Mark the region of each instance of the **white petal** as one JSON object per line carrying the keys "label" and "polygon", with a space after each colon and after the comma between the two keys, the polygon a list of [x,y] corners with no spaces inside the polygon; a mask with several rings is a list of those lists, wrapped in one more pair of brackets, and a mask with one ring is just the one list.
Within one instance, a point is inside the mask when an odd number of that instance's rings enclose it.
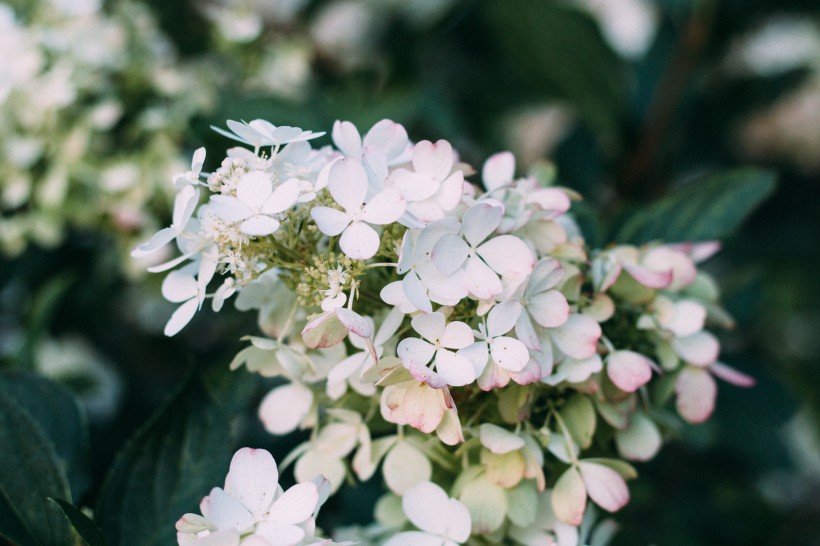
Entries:
{"label": "white petal", "polygon": [[211,209],[216,216],[223,219],[228,222],[235,222],[246,219],[256,213],[255,209],[233,197],[224,195],[212,195],[210,198]]}
{"label": "white petal", "polygon": [[672,341],[672,347],[676,354],[685,361],[694,365],[703,367],[714,363],[717,358],[720,346],[716,337],[708,331],[701,331],[691,335],[680,338],[674,338]]}
{"label": "white petal", "polygon": [[454,234],[444,234],[433,247],[431,256],[433,263],[440,272],[445,275],[451,275],[463,265],[471,251],[462,238]]}
{"label": "white petal", "polygon": [[523,309],[520,303],[516,301],[510,300],[497,305],[489,312],[487,320],[487,332],[489,337],[497,337],[505,334],[512,330],[516,323]]}
{"label": "white petal", "polygon": [[261,171],[252,171],[242,176],[237,184],[236,191],[236,196],[239,201],[245,205],[255,210],[259,210],[272,194],[272,183],[270,175]]}
{"label": "white petal", "polygon": [[197,174],[201,171],[205,160],[206,154],[206,149],[203,147],[199,147],[194,153],[192,159],[191,167],[191,171]]}
{"label": "white petal", "polygon": [[607,357],[607,374],[614,384],[620,389],[625,392],[633,392],[650,381],[652,368],[652,362],[647,358],[641,354],[627,350],[620,350],[612,353]]}
{"label": "white petal", "polygon": [[402,500],[403,511],[409,520],[418,528],[428,532],[443,536],[447,530],[447,520],[449,515],[450,499],[446,492],[439,486],[428,481],[417,484],[405,493]]}
{"label": "white petal", "polygon": [[334,199],[345,209],[349,211],[359,210],[364,202],[368,187],[368,181],[366,173],[360,162],[356,159],[348,157],[335,163],[329,172],[328,187]]}
{"label": "white petal", "polygon": [[461,171],[457,171],[443,181],[440,186],[433,199],[443,211],[448,212],[453,210],[460,202],[464,192],[464,176]]}
{"label": "white petal", "polygon": [[351,157],[356,157],[360,156],[362,143],[360,134],[355,125],[350,122],[337,120],[333,125],[332,134],[332,139],[337,148],[346,156]]}
{"label": "white petal", "polygon": [[368,225],[363,222],[353,222],[343,232],[339,242],[339,245],[344,253],[352,259],[365,260],[374,256],[378,250],[380,243],[380,239],[378,233]]}
{"label": "white petal", "polygon": [[362,214],[362,219],[369,223],[381,225],[393,223],[404,213],[406,204],[400,192],[395,188],[388,188],[373,197],[364,208]]}
{"label": "white petal", "polygon": [[199,189],[187,184],[177,195],[175,199],[173,211],[173,219],[172,226],[178,231],[182,230],[187,222],[191,217],[198,203],[200,193]]}
{"label": "white petal", "polygon": [[482,179],[487,190],[491,191],[503,185],[511,182],[514,176],[515,164],[515,158],[511,152],[502,152],[490,156],[485,162],[482,169]]}
{"label": "white petal", "polygon": [[743,387],[750,387],[754,386],[756,382],[754,378],[720,362],[714,362],[709,368],[715,376],[733,385]]}
{"label": "white petal", "polygon": [[200,507],[203,515],[219,530],[236,529],[241,533],[246,531],[254,525],[254,517],[248,509],[241,504],[239,500],[229,494],[220,488],[214,488],[207,497],[203,498]]}
{"label": "white petal", "polygon": [[485,423],[479,426],[479,436],[482,445],[494,453],[498,454],[502,454],[521,449],[525,444],[523,439],[517,435],[499,426],[489,423]]}
{"label": "white petal", "polygon": [[443,538],[439,535],[435,535],[420,531],[405,531],[397,534],[389,538],[382,546],[444,546]]}
{"label": "white petal", "polygon": [[423,366],[430,362],[435,352],[435,348],[427,342],[417,338],[408,338],[401,341],[397,348],[397,356],[401,359],[403,364],[408,367],[412,364],[422,365]]}
{"label": "white petal", "polygon": [[599,324],[591,318],[577,314],[571,314],[566,322],[556,329],[550,331],[553,339],[560,350],[570,357],[577,359],[585,359],[594,355],[597,349],[597,342],[602,333]]}
{"label": "white petal", "polygon": [[479,341],[459,350],[457,354],[464,356],[470,361],[474,368],[477,376],[481,375],[488,363],[489,359],[489,349],[487,343],[482,341]]}
{"label": "white petal", "polygon": [[317,487],[312,481],[295,485],[291,487],[281,496],[274,502],[269,514],[269,519],[275,522],[294,525],[302,523],[309,519],[313,513],[317,505],[319,497]]}
{"label": "white petal", "polygon": [[256,519],[260,519],[270,506],[277,491],[278,483],[278,471],[276,463],[270,453],[263,449],[242,448],[234,454],[225,482],[225,491],[233,497],[237,499],[253,514]]}
{"label": "white petal", "polygon": [[643,414],[637,412],[632,415],[629,426],[624,430],[617,430],[615,434],[616,443],[619,454],[625,459],[637,461],[647,461],[653,459],[662,445],[662,437],[655,423]]}
{"label": "white petal", "polygon": [[439,140],[434,144],[429,141],[422,141],[415,144],[413,152],[413,166],[416,171],[426,173],[438,180],[442,180],[449,175],[453,165],[454,156],[451,144],[445,140]]}
{"label": "white petal", "polygon": [[265,429],[272,434],[279,435],[286,434],[296,429],[307,415],[313,405],[313,396],[312,391],[300,383],[296,382],[281,386],[270,391],[263,399],[258,410],[259,417]]}
{"label": "white petal", "polygon": [[166,276],[162,283],[161,292],[164,298],[170,302],[179,303],[186,301],[196,296],[198,292],[198,288],[196,279],[190,272],[186,271],[187,267],[185,269],[173,271]]}
{"label": "white petal", "polygon": [[332,492],[334,492],[342,485],[347,472],[344,464],[339,458],[333,457],[316,450],[308,450],[299,458],[294,467],[294,473],[295,479],[299,482],[309,482],[319,475],[323,476],[330,482]]}
{"label": "white petal", "polygon": [[553,258],[545,258],[538,261],[530,276],[526,292],[527,295],[539,293],[554,287],[565,277],[565,271],[558,260]]}
{"label": "white petal", "polygon": [[490,240],[478,247],[477,252],[493,270],[502,275],[514,273],[529,274],[534,268],[536,259],[533,253],[521,239],[512,235],[501,235]]}
{"label": "white petal", "polygon": [[452,321],[444,328],[444,332],[440,339],[442,346],[452,349],[461,349],[469,345],[474,342],[474,337],[471,329],[466,323],[458,321]]}
{"label": "white petal", "polygon": [[240,226],[240,231],[252,236],[263,236],[272,234],[281,226],[279,221],[269,216],[259,214],[251,217],[243,222]]}
{"label": "white petal", "polygon": [[708,419],[714,408],[717,391],[716,383],[707,370],[687,365],[680,373],[675,383],[676,399],[676,407],[680,415],[687,421],[691,423],[701,423]]}
{"label": "white petal", "polygon": [[541,345],[529,314],[525,311],[520,314],[515,326],[515,336],[529,349],[535,351],[540,351]]}
{"label": "white petal", "polygon": [[659,321],[663,327],[669,330],[677,337],[685,337],[700,331],[704,325],[706,317],[706,310],[700,303],[690,300],[682,300],[673,304],[671,308],[667,310],[668,314],[664,315],[659,312]]}
{"label": "white petal", "polygon": [[334,312],[342,324],[351,332],[362,338],[372,338],[373,332],[372,319],[368,320],[352,310],[344,308],[337,308]]}
{"label": "white petal", "polygon": [[410,303],[417,309],[426,313],[432,313],[432,305],[427,293],[427,289],[414,271],[410,271],[405,276],[401,282],[401,286],[404,294]]}
{"label": "white petal", "polygon": [[477,246],[499,226],[504,212],[503,207],[493,205],[485,202],[481,202],[474,205],[464,213],[462,221],[462,229],[466,239],[473,247]]}
{"label": "white petal", "polygon": [[276,188],[270,196],[265,202],[260,211],[265,214],[275,214],[289,209],[296,201],[300,193],[301,181],[294,178],[286,181]]}
{"label": "white petal", "polygon": [[363,140],[364,145],[380,148],[391,163],[391,165],[397,162],[405,162],[407,159],[402,157],[409,148],[409,142],[407,133],[404,127],[400,124],[388,119],[383,119],[377,123],[368,131]]}
{"label": "white petal", "polygon": [[430,176],[429,174],[417,172],[403,172],[396,175],[392,183],[400,190],[405,199],[410,202],[418,202],[431,198],[439,189],[440,185],[439,181]]}
{"label": "white petal", "polygon": [[439,349],[436,353],[435,364],[436,370],[446,382],[449,386],[463,386],[472,383],[476,378],[475,370],[472,364],[467,358],[446,349]]}
{"label": "white petal", "polygon": [[478,299],[489,299],[503,291],[503,286],[497,274],[478,257],[471,257],[467,259],[464,277],[465,281],[465,288]]}
{"label": "white petal", "polygon": [[614,470],[607,466],[581,461],[579,467],[585,488],[591,499],[600,506],[610,512],[614,512],[626,505],[629,501],[629,491],[623,478]]}
{"label": "white petal", "polygon": [[311,215],[320,231],[326,235],[335,236],[341,233],[350,223],[350,217],[345,213],[336,209],[320,206],[311,208]]}
{"label": "white petal", "polygon": [[522,342],[516,339],[502,336],[494,339],[490,345],[490,349],[493,360],[499,366],[511,372],[518,372],[523,370],[529,360],[529,352]]}
{"label": "white petal", "polygon": [[587,495],[583,480],[577,468],[571,466],[560,476],[555,484],[551,497],[551,502],[553,511],[558,519],[573,526],[577,526],[581,524],[586,506],[586,501]]}
{"label": "white petal", "polygon": [[391,491],[398,495],[403,495],[414,486],[422,482],[429,481],[432,475],[432,466],[428,458],[420,451],[407,441],[398,441],[385,458],[382,470],[386,484]]}
{"label": "white petal", "polygon": [[169,337],[174,335],[187,325],[196,313],[199,307],[199,303],[196,298],[194,298],[186,302],[178,308],[172,315],[166,325],[164,330],[164,334]]}
{"label": "white petal", "polygon": [[446,328],[446,319],[443,313],[439,312],[418,315],[412,319],[411,324],[414,330],[430,342],[435,343],[439,341],[444,335]]}
{"label": "white petal", "polygon": [[177,230],[171,227],[162,229],[152,236],[150,240],[137,246],[130,254],[134,257],[140,257],[153,252],[165,246],[177,236]]}
{"label": "white petal", "polygon": [[543,327],[552,328],[557,327],[565,323],[569,317],[570,309],[565,296],[560,292],[556,290],[548,290],[548,291],[537,294],[528,301],[527,309],[535,321]]}

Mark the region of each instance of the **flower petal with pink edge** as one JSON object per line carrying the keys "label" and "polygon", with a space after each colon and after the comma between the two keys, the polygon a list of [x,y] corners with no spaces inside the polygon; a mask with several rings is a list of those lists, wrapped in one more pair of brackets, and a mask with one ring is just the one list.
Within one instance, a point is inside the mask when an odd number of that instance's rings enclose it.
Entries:
{"label": "flower petal with pink edge", "polygon": [[695,281],[697,274],[697,270],[691,258],[682,252],[667,247],[662,246],[651,249],[642,257],[641,264],[647,268],[658,271],[672,271],[672,280],[668,288],[675,291],[690,285]]}
{"label": "flower petal with pink edge", "polygon": [[402,400],[402,407],[407,424],[425,433],[433,432],[441,420],[447,408],[443,389],[435,389],[425,383],[411,385],[406,391]]}
{"label": "flower petal with pink edge", "polygon": [[428,174],[438,181],[442,180],[449,175],[453,165],[454,156],[452,146],[445,140],[439,140],[434,144],[427,140],[416,143],[414,147],[412,163],[416,172],[420,172]]}
{"label": "flower petal with pink edge", "polygon": [[485,188],[490,192],[512,181],[515,169],[515,159],[513,153],[506,151],[491,155],[485,162],[482,168],[482,178]]}
{"label": "flower petal with pink edge", "polygon": [[654,289],[661,289],[666,288],[671,284],[673,277],[673,273],[671,269],[659,270],[652,269],[636,264],[627,262],[622,264],[624,269],[639,283],[644,286]]}
{"label": "flower petal with pink edge", "polygon": [[468,243],[474,247],[478,246],[482,242],[499,226],[504,212],[504,207],[494,203],[484,202],[479,202],[468,209],[464,214],[462,221],[462,231]]}
{"label": "flower petal with pink edge", "polygon": [[328,188],[335,201],[348,211],[359,210],[364,202],[368,186],[367,174],[358,159],[348,157],[335,163],[330,171],[328,179]]}
{"label": "flower petal with pink edge", "polygon": [[589,497],[597,504],[609,512],[617,511],[629,502],[629,490],[622,476],[610,467],[598,464],[581,461],[578,465],[583,482]]}
{"label": "flower petal with pink edge", "polygon": [[570,311],[569,305],[564,295],[560,292],[556,290],[548,290],[532,297],[527,304],[527,310],[535,321],[542,326],[548,328],[552,328],[557,327],[565,323],[569,317]]}
{"label": "flower petal with pink edge", "polygon": [[597,343],[602,333],[600,326],[594,319],[580,314],[571,314],[565,323],[557,328],[550,330],[552,338],[560,350],[567,355],[575,359],[585,359],[595,355],[597,348]]}
{"label": "flower petal with pink edge", "polygon": [[501,235],[490,240],[478,247],[476,251],[494,271],[502,275],[513,273],[529,274],[534,268],[536,261],[535,256],[528,246],[518,237],[511,235]]}
{"label": "flower petal with pink edge", "polygon": [[309,519],[313,513],[317,505],[319,498],[318,490],[316,484],[309,482],[294,485],[291,487],[273,503],[266,518],[274,522],[293,525],[302,523]]}
{"label": "flower petal with pink edge", "polygon": [[441,207],[441,209],[448,212],[453,210],[459,203],[464,192],[464,176],[461,171],[457,171],[445,179],[441,184],[438,190],[432,199]]}
{"label": "flower petal with pink edge", "polygon": [[709,368],[713,375],[733,385],[741,387],[750,387],[754,386],[756,382],[754,378],[731,367],[721,362],[714,362]]}
{"label": "flower petal with pink edge", "polygon": [[680,373],[675,383],[676,399],[676,407],[680,415],[687,421],[694,424],[706,421],[713,412],[717,393],[717,384],[707,370],[692,366],[686,366]]}
{"label": "flower petal with pink edge", "polygon": [[560,520],[570,525],[577,526],[581,524],[586,506],[587,493],[585,487],[584,482],[577,468],[573,466],[565,471],[558,479],[553,488],[551,498],[552,509],[556,517]]}
{"label": "flower petal with pink edge", "polygon": [[256,519],[260,520],[271,505],[276,494],[278,485],[278,471],[276,463],[270,453],[263,449],[242,448],[236,452],[231,461],[230,468],[225,481],[225,491],[238,500],[253,514]]}
{"label": "flower petal with pink edge", "polygon": [[279,435],[286,434],[296,429],[311,409],[313,402],[313,396],[312,391],[300,383],[295,382],[274,388],[263,399],[258,410],[258,415],[265,429],[272,434]]}
{"label": "flower petal with pink edge", "polygon": [[689,363],[697,366],[704,367],[708,366],[716,360],[719,353],[719,343],[716,337],[708,331],[701,331],[689,336],[674,338],[671,343],[673,350],[680,358]]}
{"label": "flower petal with pink edge", "polygon": [[607,374],[614,384],[620,389],[625,392],[633,392],[642,386],[648,383],[651,378],[652,362],[644,356],[638,353],[627,350],[621,350],[611,353],[607,358]]}
{"label": "flower petal with pink edge", "polygon": [[339,245],[342,251],[350,258],[360,260],[365,260],[374,256],[379,248],[380,242],[380,238],[377,232],[371,227],[363,222],[353,222],[344,231],[339,241]]}
{"label": "flower petal with pink edge", "polygon": [[399,190],[395,188],[388,188],[375,195],[364,208],[362,212],[362,219],[368,223],[381,225],[393,223],[400,218],[404,212],[406,207],[406,203]]}

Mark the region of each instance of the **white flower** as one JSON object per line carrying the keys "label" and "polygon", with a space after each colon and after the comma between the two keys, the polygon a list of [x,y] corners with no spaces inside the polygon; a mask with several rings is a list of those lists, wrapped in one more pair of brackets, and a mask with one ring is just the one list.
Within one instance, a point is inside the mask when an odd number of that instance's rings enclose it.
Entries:
{"label": "white flower", "polygon": [[411,148],[406,131],[403,126],[388,119],[384,119],[375,124],[362,139],[358,130],[350,121],[336,121],[333,126],[332,135],[334,143],[341,152],[347,157],[360,159],[367,150],[378,150],[383,156],[387,166],[398,165],[409,161]]}
{"label": "white flower", "polygon": [[[398,343],[397,353],[403,363],[417,379],[427,381],[434,385],[441,383],[433,374],[437,373],[446,384],[453,386],[462,386],[470,383],[476,379],[477,373],[470,361],[452,350],[464,349],[475,340],[469,326],[465,323],[458,321],[447,323],[444,314],[440,312],[418,315],[411,320],[412,327],[425,339],[407,338]],[[432,359],[436,372],[432,372],[425,367]]]}
{"label": "white flower", "polygon": [[211,195],[211,202],[214,208],[214,213],[228,222],[241,222],[239,228],[241,232],[253,236],[263,236],[272,234],[279,228],[280,222],[274,216],[287,210],[295,204],[300,192],[300,181],[296,179],[287,180],[274,189],[270,174],[260,171],[253,171],[244,175],[237,184],[236,191],[236,197],[223,195]]}
{"label": "white flower", "polygon": [[522,305],[515,301],[507,301],[496,306],[489,312],[486,322],[479,325],[479,331],[475,332],[476,336],[479,340],[463,350],[462,354],[469,358],[480,374],[485,368],[491,356],[493,364],[511,372],[518,372],[524,369],[530,359],[529,352],[524,344],[519,340],[505,335],[514,327],[522,311]]}
{"label": "white flower", "polygon": [[173,179],[174,188],[181,189],[187,185],[198,185],[200,175],[204,162],[206,154],[205,148],[201,147],[194,152],[191,164],[191,170],[177,175]]}
{"label": "white flower", "polygon": [[450,498],[442,488],[431,482],[422,482],[406,492],[402,499],[402,508],[410,522],[422,530],[399,533],[387,541],[383,546],[454,546],[466,542],[470,535],[471,527],[470,513],[465,505],[456,499]]}
{"label": "white flower", "polygon": [[405,210],[405,202],[398,190],[389,188],[377,194],[365,204],[368,187],[368,177],[361,163],[357,159],[347,158],[335,163],[329,173],[328,188],[335,201],[345,208],[344,212],[328,207],[314,207],[311,211],[311,215],[322,233],[331,236],[341,235],[339,245],[345,254],[354,259],[368,259],[378,251],[380,239],[378,234],[369,224],[380,225],[389,224],[397,220]]}
{"label": "white flower", "polygon": [[289,126],[276,126],[264,120],[257,119],[247,123],[228,120],[227,124],[231,132],[211,125],[211,129],[228,138],[253,146],[255,150],[263,146],[271,146],[278,147],[284,144],[314,139],[325,134],[324,132],[316,133]]}
{"label": "white flower", "polygon": [[172,222],[171,226],[163,229],[158,232],[147,242],[140,245],[133,250],[131,254],[134,257],[140,257],[154,252],[160,249],[179,236],[189,227],[189,223],[198,204],[199,196],[199,189],[191,185],[185,185],[176,196],[174,204]]}

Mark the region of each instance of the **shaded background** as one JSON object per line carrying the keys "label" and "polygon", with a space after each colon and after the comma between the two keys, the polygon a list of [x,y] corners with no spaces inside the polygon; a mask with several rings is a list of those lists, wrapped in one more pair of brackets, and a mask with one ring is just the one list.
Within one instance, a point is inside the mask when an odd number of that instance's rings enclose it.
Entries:
{"label": "shaded background", "polygon": [[[290,20],[263,20],[257,37],[232,41],[194,0],[146,0],[184,60],[205,61],[217,72],[215,103],[195,116],[184,139],[184,154],[204,144],[211,153],[206,172],[229,143],[208,128],[230,119],[263,119],[313,130],[328,130],[336,119],[351,120],[363,129],[386,116],[405,125],[413,140],[447,138],[474,167],[495,150],[514,149],[521,171],[545,158],[556,163],[560,183],[584,194],[581,220],[592,245],[607,246],[629,213],[704,174],[739,165],[754,165],[778,172],[778,190],[724,245],[723,251],[706,266],[720,282],[726,307],[737,321],[736,329],[722,334],[724,361],[758,379],[751,391],[721,384],[716,413],[706,425],[681,427],[653,462],[638,465],[640,479],[630,483],[633,500],[616,518],[624,526],[613,544],[820,545],[820,367],[820,293],[817,280],[820,255],[820,8],[809,0],[626,1],[551,2],[540,0],[418,2],[436,8],[409,14],[396,2],[355,1],[303,2]],[[172,308],[159,300],[159,278],[125,276],[116,253],[117,234],[73,227],[57,248],[33,246],[0,264],[1,327],[4,367],[42,368],[41,360],[61,357],[101,361],[105,374],[64,373],[60,380],[87,398],[102,383],[112,397],[100,412],[89,411],[92,477],[78,500],[94,505],[106,472],[127,440],[194,369],[223,369],[242,345],[239,336],[256,331],[255,317],[226,309],[218,316],[204,312],[179,336],[167,340],[160,331]],[[328,523],[370,520],[349,502],[368,498],[373,483],[330,501]],[[262,433],[250,406],[239,425],[244,442],[270,448],[281,458],[292,438],[277,440]],[[251,401],[270,386],[263,379],[245,378],[237,388]],[[290,64],[269,64],[268,53],[297,50]],[[52,353],[42,353],[45,340],[56,340]]]}

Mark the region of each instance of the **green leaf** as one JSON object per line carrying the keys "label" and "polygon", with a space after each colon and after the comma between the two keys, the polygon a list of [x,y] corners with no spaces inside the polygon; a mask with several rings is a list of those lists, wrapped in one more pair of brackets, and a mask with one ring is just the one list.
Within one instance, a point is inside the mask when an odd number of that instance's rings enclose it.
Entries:
{"label": "green leaf", "polygon": [[614,238],[621,243],[641,244],[655,240],[670,242],[699,241],[725,238],[738,228],[749,215],[775,190],[776,176],[773,172],[754,168],[743,168],[712,175],[681,187],[656,203],[635,213],[628,218]]}
{"label": "green leaf", "polygon": [[618,133],[625,104],[625,66],[604,40],[596,23],[587,13],[566,4],[541,0],[506,0],[502,2],[482,2],[484,19],[491,28],[511,71],[520,81],[501,84],[524,86],[543,99],[550,97],[566,99],[591,126],[595,128],[605,144],[612,145]]}
{"label": "green leaf", "polygon": [[213,487],[222,485],[234,450],[233,418],[249,400],[248,386],[254,384],[253,377],[245,373],[231,373],[223,366],[218,370],[192,375],[177,394],[156,414],[142,430],[138,431],[118,457],[103,486],[95,511],[95,516],[108,543],[126,546],[162,546],[175,543],[175,523],[184,513],[196,511],[200,501]]}
{"label": "green leaf", "polygon": [[69,498],[70,494],[67,479],[54,450],[39,424],[5,392],[0,391],[0,536],[4,536],[21,546],[62,546],[74,544],[74,537],[70,527],[58,507],[48,502],[49,497]]}
{"label": "green leaf", "polygon": [[92,519],[91,519],[80,510],[69,502],[61,499],[50,498],[51,501],[57,504],[85,543],[89,546],[106,546],[107,544],[101,530]]}
{"label": "green leaf", "polygon": [[0,372],[0,390],[12,398],[40,427],[51,444],[65,471],[70,485],[74,500],[80,498],[88,489],[91,484],[88,465],[89,457],[88,431],[85,416],[72,392],[57,383],[36,375],[12,370]]}
{"label": "green leaf", "polygon": [[586,449],[591,445],[596,426],[596,415],[594,405],[588,396],[582,394],[578,394],[569,400],[560,411],[562,417],[573,439],[582,449]]}

